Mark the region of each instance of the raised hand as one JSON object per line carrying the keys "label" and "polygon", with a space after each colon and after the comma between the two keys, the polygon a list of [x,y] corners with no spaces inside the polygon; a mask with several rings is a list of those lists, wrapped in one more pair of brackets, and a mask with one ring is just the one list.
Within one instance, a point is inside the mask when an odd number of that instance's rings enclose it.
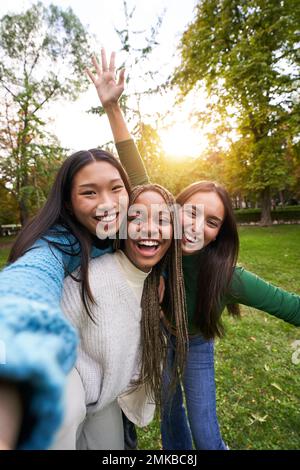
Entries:
{"label": "raised hand", "polygon": [[105,108],[117,103],[124,89],[124,74],[126,70],[122,69],[119,74],[118,82],[116,82],[115,71],[115,52],[112,52],[111,54],[109,66],[107,64],[106,54],[104,48],[101,51],[101,67],[99,64],[95,56],[92,57],[92,62],[94,66],[96,71],[96,76],[89,68],[86,71],[89,77],[95,86],[102,105]]}

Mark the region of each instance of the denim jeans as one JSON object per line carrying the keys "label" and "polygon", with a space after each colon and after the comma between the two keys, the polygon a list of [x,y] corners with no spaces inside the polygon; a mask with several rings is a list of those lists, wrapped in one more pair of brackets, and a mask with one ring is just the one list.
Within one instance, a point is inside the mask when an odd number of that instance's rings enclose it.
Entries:
{"label": "denim jeans", "polygon": [[174,361],[174,353],[176,345],[175,337],[171,335],[169,342],[167,364],[163,376],[162,408],[161,429],[163,449],[168,450],[189,450],[193,449],[192,441],[196,449],[207,450],[223,450],[228,449],[222,439],[216,413],[216,391],[214,375],[214,342],[205,340],[200,336],[190,337],[189,347],[185,369],[182,379],[186,402],[187,416],[183,403],[183,397],[181,385],[177,384],[171,395],[167,392],[170,381],[170,374]]}

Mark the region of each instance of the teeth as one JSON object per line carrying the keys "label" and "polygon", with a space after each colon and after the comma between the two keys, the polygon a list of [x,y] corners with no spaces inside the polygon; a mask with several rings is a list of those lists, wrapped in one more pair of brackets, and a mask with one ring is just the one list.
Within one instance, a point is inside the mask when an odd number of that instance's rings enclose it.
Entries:
{"label": "teeth", "polygon": [[190,236],[189,236],[186,234],[185,233],[185,237],[188,242],[193,243],[196,241],[195,239]]}
{"label": "teeth", "polygon": [[102,219],[103,222],[110,222],[116,219],[116,214],[113,215],[104,217]]}
{"label": "teeth", "polygon": [[146,240],[138,242],[139,245],[148,246],[157,246],[160,244],[156,241],[149,240]]}
{"label": "teeth", "polygon": [[104,216],[96,216],[95,218],[100,221],[105,222],[111,222],[115,220],[117,216],[117,214],[115,213],[112,214]]}

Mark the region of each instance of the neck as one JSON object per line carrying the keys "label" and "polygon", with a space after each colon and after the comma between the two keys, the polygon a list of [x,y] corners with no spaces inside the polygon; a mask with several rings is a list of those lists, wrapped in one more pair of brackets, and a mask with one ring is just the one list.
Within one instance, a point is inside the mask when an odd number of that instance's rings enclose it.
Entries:
{"label": "neck", "polygon": [[121,250],[129,261],[133,264],[136,268],[145,273],[150,273],[152,269],[151,267],[147,267],[142,265],[138,265],[135,261],[131,255],[130,251],[125,248],[124,250]]}
{"label": "neck", "polygon": [[145,273],[150,273],[152,269],[152,268],[141,266],[136,264],[134,260],[130,258],[130,256],[126,253],[124,251],[124,254],[127,258],[136,268]]}
{"label": "neck", "polygon": [[118,255],[118,256],[127,261],[127,263],[133,268],[131,269],[135,269],[141,272],[141,273],[148,274],[152,271],[152,268],[142,266],[135,263],[134,259],[131,258],[130,253],[129,253],[124,250],[121,249],[117,251]]}

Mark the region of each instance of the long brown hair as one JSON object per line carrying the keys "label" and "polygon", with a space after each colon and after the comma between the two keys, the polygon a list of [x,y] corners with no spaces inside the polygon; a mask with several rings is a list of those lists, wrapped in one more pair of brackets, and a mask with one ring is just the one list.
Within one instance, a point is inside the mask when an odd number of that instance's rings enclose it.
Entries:
{"label": "long brown hair", "polygon": [[[194,324],[201,332],[206,339],[211,339],[224,334],[224,328],[221,321],[221,310],[222,300],[228,291],[238,256],[239,248],[239,240],[237,226],[232,206],[231,200],[225,188],[216,183],[207,181],[200,181],[190,185],[181,192],[176,198],[176,202],[182,207],[191,196],[198,192],[213,192],[217,194],[223,203],[225,211],[225,216],[218,234],[215,240],[211,242],[199,252],[199,277],[198,279],[199,291],[197,307],[194,318]],[[226,306],[230,314],[238,316],[240,312],[238,305],[233,304]]]}
{"label": "long brown hair", "polygon": [[[102,241],[88,231],[74,216],[71,210],[71,192],[73,180],[78,171],[87,165],[96,162],[107,162],[117,169],[129,195],[131,190],[128,177],[120,162],[109,152],[99,149],[75,152],[65,160],[58,172],[46,202],[37,215],[23,227],[16,240],[9,255],[8,262],[13,263],[29,250],[34,249],[35,242],[40,239],[45,240],[48,244],[54,256],[53,247],[70,256],[80,256],[80,279],[74,279],[81,282],[81,294],[87,313],[91,317],[89,303],[94,303],[94,299],[90,288],[88,276],[88,269],[91,247],[93,243],[100,248],[107,248],[111,242],[107,240]],[[65,265],[66,274],[70,274]]]}
{"label": "long brown hair", "polygon": [[[175,355],[174,376],[171,385],[175,383],[178,371],[182,372],[185,361],[188,336],[187,327],[185,299],[183,276],[182,271],[181,240],[173,236],[170,248],[160,262],[154,266],[145,281],[141,303],[142,310],[141,331],[142,352],[141,367],[141,377],[139,383],[144,383],[149,396],[153,398],[156,404],[160,404],[162,384],[161,382],[162,370],[165,366],[167,347],[165,334],[160,315],[160,308],[158,296],[158,289],[160,277],[164,272],[168,273],[168,277],[166,281],[166,289],[168,289],[172,301],[170,307],[172,317],[177,330],[177,339]],[[161,186],[157,184],[147,184],[149,185],[139,186],[133,189],[130,199],[132,205],[141,193],[147,191],[156,191],[161,195],[170,209],[170,219],[173,226],[173,232],[176,232],[179,225],[178,214],[175,209],[175,200],[171,193]]]}

